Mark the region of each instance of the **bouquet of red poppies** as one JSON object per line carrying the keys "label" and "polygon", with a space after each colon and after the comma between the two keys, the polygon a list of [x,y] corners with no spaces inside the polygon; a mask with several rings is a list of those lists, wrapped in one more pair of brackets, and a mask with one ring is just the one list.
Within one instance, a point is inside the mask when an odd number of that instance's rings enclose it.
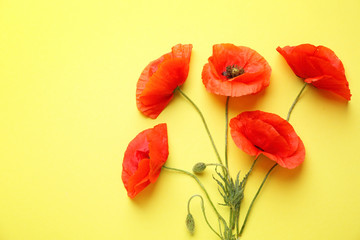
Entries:
{"label": "bouquet of red poppies", "polygon": [[[329,91],[348,101],[351,97],[349,86],[342,63],[332,50],[323,46],[316,46],[309,44],[304,44],[292,47],[288,46],[276,49],[284,58],[295,74],[305,82],[303,86],[293,102],[285,119],[273,113],[264,112],[259,110],[242,112],[228,122],[228,110],[230,97],[238,97],[258,93],[270,85],[271,68],[267,61],[257,52],[251,48],[229,44],[218,44],[213,46],[213,54],[203,68],[202,73],[202,81],[207,91],[214,94],[226,96],[225,113],[225,159],[221,158],[205,119],[200,109],[195,103],[181,88],[188,76],[192,48],[191,44],[178,44],[172,48],[172,51],[149,63],[142,72],[137,83],[136,94],[136,103],[138,110],[146,116],[155,119],[166,107],[175,95],[179,94],[191,104],[200,116],[215,154],[217,161],[209,163],[201,162],[195,163],[192,171],[172,167],[165,165],[169,154],[168,149],[167,124],[163,123],[140,132],[129,144],[125,152],[123,161],[122,180],[130,198],[136,197],[146,186],[156,181],[162,169],[181,173],[193,178],[200,187],[203,195],[199,194],[189,197],[186,224],[189,231],[193,232],[195,227],[194,220],[189,207],[192,199],[196,197],[201,198],[203,215],[210,230],[222,240],[234,240],[239,238],[243,232],[249,215],[256,199],[271,171],[278,166],[285,168],[292,169],[300,165],[305,159],[305,148],[302,141],[289,122],[290,116],[304,89],[309,85]],[[248,178],[260,155],[274,161],[274,165],[267,172],[247,211],[244,221],[240,224],[239,219],[241,204],[244,197],[244,191]],[[253,164],[245,175],[240,177],[240,172],[235,176],[230,175],[227,150],[228,136],[229,131],[236,146],[246,153],[254,157]],[[218,211],[219,206],[212,201],[205,187],[197,175],[206,170],[208,166],[214,166],[214,182],[223,201],[219,204],[228,208],[230,218],[225,219]],[[217,216],[217,224],[211,224],[207,217],[204,206],[204,201],[208,201]]]}

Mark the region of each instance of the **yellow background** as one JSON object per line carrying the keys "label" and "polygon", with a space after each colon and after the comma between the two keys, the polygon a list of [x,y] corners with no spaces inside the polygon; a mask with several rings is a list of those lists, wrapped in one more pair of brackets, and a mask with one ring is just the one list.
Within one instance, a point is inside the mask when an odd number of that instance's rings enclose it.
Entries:
{"label": "yellow background", "polygon": [[[299,239],[360,239],[360,159],[359,155],[360,127],[360,31],[360,0],[272,0],[210,0],[206,1],[176,0],[131,1],[119,0],[84,1],[78,0],[0,0],[0,236],[0,240],[157,239],[218,239],[208,229],[202,217],[198,200],[193,202],[192,210],[197,225],[194,237],[187,232],[184,224],[187,200],[191,195],[202,192],[193,180],[183,175],[167,171],[162,172],[157,182],[150,186],[133,200],[129,199],[121,181],[122,157],[128,143],[141,131],[162,122],[168,123],[170,156],[166,165],[190,170],[197,161],[216,162],[215,156],[198,115],[180,95],[176,95],[170,104],[156,120],[147,119],[139,113],[135,104],[135,88],[138,77],[147,64],[170,50],[176,43],[192,43],[194,47],[191,59],[189,77],[182,88],[202,109],[222,156],[224,147],[224,98],[207,93],[201,81],[201,71],[212,51],[212,44],[229,43],[251,47],[265,57],[273,69],[270,86],[260,94],[230,100],[230,118],[242,111],[260,109],[284,116],[302,85],[275,48],[280,46],[308,43],[330,47],[343,61],[353,97],[349,104],[333,95],[312,87],[306,89],[292,115],[291,122],[304,143],[307,151],[305,162],[295,170],[277,168],[268,179],[254,207],[243,236],[244,240],[274,239],[278,240]],[[253,195],[272,162],[262,157],[249,179],[244,200],[241,221]],[[235,175],[238,170],[247,171],[253,158],[242,153],[229,138],[229,152],[231,172]],[[209,171],[201,177],[215,202],[221,202]],[[206,205],[211,223],[217,223],[212,210]]]}

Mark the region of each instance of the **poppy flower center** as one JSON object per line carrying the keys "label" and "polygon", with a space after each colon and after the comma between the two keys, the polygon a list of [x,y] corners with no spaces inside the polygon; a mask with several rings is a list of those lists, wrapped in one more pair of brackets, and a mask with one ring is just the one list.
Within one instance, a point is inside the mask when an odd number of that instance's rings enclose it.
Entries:
{"label": "poppy flower center", "polygon": [[225,71],[221,74],[226,77],[228,78],[226,79],[230,79],[236,77],[245,73],[244,69],[240,67],[237,65],[230,65],[228,66],[227,66]]}

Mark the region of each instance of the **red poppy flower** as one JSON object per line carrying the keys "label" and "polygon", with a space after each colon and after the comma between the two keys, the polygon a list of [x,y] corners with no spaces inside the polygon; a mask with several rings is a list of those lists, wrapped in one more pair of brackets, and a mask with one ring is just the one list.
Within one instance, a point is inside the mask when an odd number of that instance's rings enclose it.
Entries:
{"label": "red poppy flower", "polygon": [[245,152],[249,154],[258,156],[262,154],[273,160],[283,167],[291,169],[296,167],[302,163],[305,157],[305,151],[304,144],[295,132],[290,123],[275,114],[259,111],[251,111],[242,113],[230,120],[231,135],[236,145]]}
{"label": "red poppy flower", "polygon": [[148,64],[141,74],[137,83],[136,96],[137,109],[145,115],[151,118],[155,119],[169,103],[173,96],[175,89],[184,83],[188,75],[189,67],[189,63],[191,55],[192,45],[188,44],[184,45],[178,44],[172,48],[172,52],[166,54]]}
{"label": "red poppy flower", "polygon": [[351,98],[351,95],[348,82],[345,75],[345,71],[341,61],[330,48],[322,46],[316,46],[309,44],[304,44],[292,47],[288,46],[282,48],[278,47],[277,50],[285,59],[291,68],[298,77],[303,78],[307,82],[318,88],[330,91],[345,98],[348,102]]}
{"label": "red poppy flower", "polygon": [[129,144],[125,152],[123,161],[122,180],[130,198],[133,198],[147,186],[156,181],[160,173],[162,167],[166,162],[168,155],[168,146],[167,127],[165,123],[157,125],[153,128],[145,130],[138,134]]}
{"label": "red poppy flower", "polygon": [[232,44],[218,44],[213,46],[213,55],[208,59],[208,63],[203,66],[202,77],[203,83],[208,91],[215,94],[235,97],[257,93],[267,87],[270,82],[271,68],[265,59],[255,51],[247,47],[240,46],[236,46]]}

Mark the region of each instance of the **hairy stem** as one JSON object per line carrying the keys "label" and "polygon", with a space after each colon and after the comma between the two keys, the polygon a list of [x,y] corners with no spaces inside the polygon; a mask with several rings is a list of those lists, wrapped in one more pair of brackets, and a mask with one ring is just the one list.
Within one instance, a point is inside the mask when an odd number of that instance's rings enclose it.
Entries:
{"label": "hairy stem", "polygon": [[305,82],[305,83],[297,96],[291,106],[289,110],[287,115],[287,119],[285,120],[289,121],[290,117],[291,114],[293,110],[301,95],[308,83]]}
{"label": "hairy stem", "polygon": [[244,182],[244,186],[245,188],[245,184],[248,178],[254,167],[260,156],[260,154],[253,162],[249,170],[246,175],[245,175],[243,180],[242,181]]}
{"label": "hairy stem", "polygon": [[225,109],[225,164],[228,169],[228,109],[229,101],[230,97],[228,96],[226,100]]}
{"label": "hairy stem", "polygon": [[222,161],[220,156],[216,147],[213,139],[207,124],[205,119],[202,113],[198,107],[179,87],[177,87],[177,89],[181,95],[191,103],[196,110],[200,116],[209,138],[218,160],[221,165],[222,163]]}
{"label": "hairy stem", "polygon": [[258,195],[262,188],[269,175],[271,172],[278,164],[277,163],[273,165],[267,173],[261,184],[252,201],[250,205],[246,215],[242,226],[240,231],[239,235],[240,237],[242,233],[246,224],[247,220],[249,216],[249,214]]}
{"label": "hairy stem", "polygon": [[223,219],[222,217],[216,208],[209,195],[206,189],[199,179],[198,178],[198,177],[191,173],[187,171],[180,169],[169,167],[168,167],[164,165],[162,168],[179,172],[183,173],[193,178],[199,185],[204,192],[207,198],[211,205],[218,217],[219,218]]}
{"label": "hairy stem", "polygon": [[208,166],[212,166],[221,167],[224,171],[225,169],[227,173],[228,172],[228,168],[223,165],[224,164],[214,163],[207,163],[204,165]]}
{"label": "hairy stem", "polygon": [[198,195],[194,195],[189,199],[187,209],[189,214],[190,212],[190,203],[193,198],[198,197],[201,199],[201,206],[204,218],[207,224],[212,231],[221,239],[222,239],[221,235],[211,226],[206,216],[204,204],[204,201],[202,196],[197,194]]}
{"label": "hairy stem", "polygon": [[[245,189],[245,187],[247,180],[253,169],[260,156],[260,154],[253,162],[249,170],[244,177],[242,181],[242,188]],[[239,223],[240,209],[239,209],[237,214],[236,223],[236,234],[238,237],[240,233],[239,230]]]}

